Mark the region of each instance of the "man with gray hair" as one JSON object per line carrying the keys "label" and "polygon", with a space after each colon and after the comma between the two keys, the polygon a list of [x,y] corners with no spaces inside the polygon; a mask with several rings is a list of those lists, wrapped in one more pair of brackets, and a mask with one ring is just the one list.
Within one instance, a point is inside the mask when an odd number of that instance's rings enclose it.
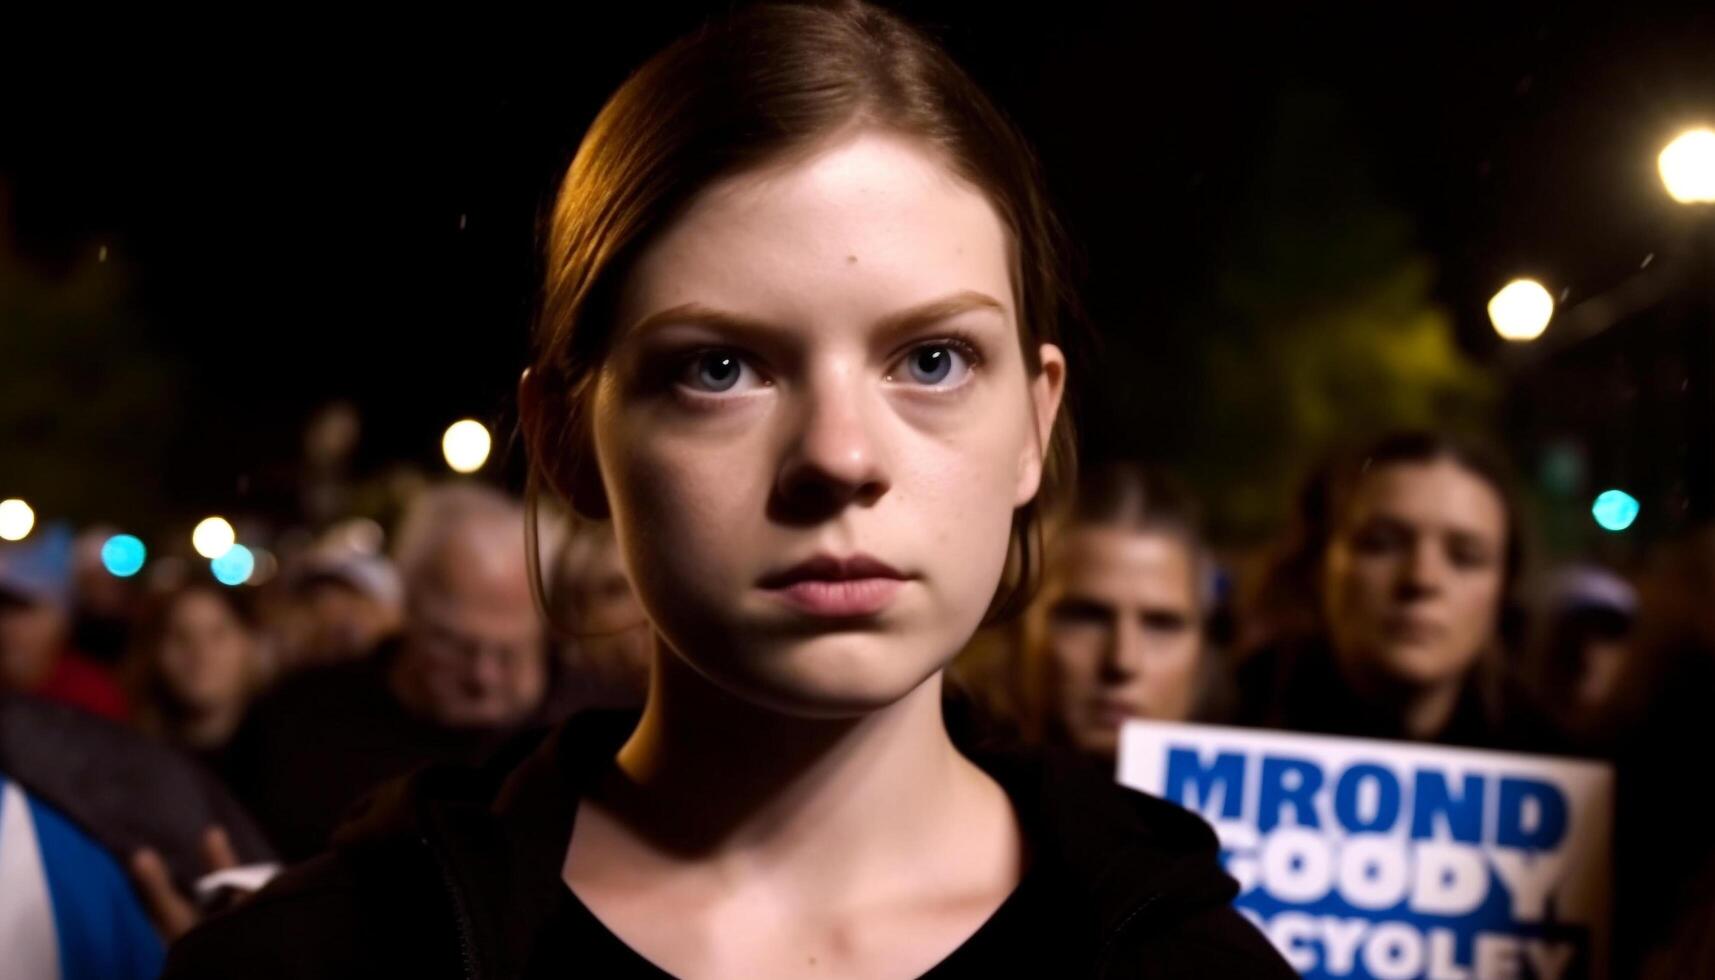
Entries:
{"label": "man with gray hair", "polygon": [[426,762],[479,760],[518,728],[540,721],[550,672],[543,628],[532,602],[525,552],[522,505],[498,491],[476,484],[448,484],[425,491],[410,506],[395,537],[394,556],[405,587],[405,620],[401,634],[359,660],[304,671],[288,679],[255,707],[233,743],[232,781],[288,861],[318,852],[346,810],[375,786]]}

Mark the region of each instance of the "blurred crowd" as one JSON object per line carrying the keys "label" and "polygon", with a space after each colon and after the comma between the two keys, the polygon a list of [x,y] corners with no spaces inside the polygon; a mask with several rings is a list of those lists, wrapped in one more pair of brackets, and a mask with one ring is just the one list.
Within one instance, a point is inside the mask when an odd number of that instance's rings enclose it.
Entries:
{"label": "blurred crowd", "polygon": [[[1141,464],[1107,463],[1084,472],[1075,504],[1052,522],[1037,597],[1021,617],[983,630],[955,664],[951,692],[998,734],[1112,763],[1126,718],[1205,722],[1596,758],[1613,762],[1618,778],[1616,920],[1621,961],[1646,974],[1654,958],[1707,941],[1715,920],[1715,802],[1706,779],[1687,778],[1686,759],[1708,744],[1715,697],[1715,532],[1672,543],[1635,570],[1580,563],[1547,568],[1534,560],[1504,459],[1438,433],[1401,433],[1326,460],[1303,486],[1292,523],[1268,549],[1227,553],[1204,540],[1195,499],[1171,474]],[[100,562],[101,531],[47,527],[0,551],[0,773],[29,802],[45,854],[52,824],[104,871],[113,892],[135,891],[152,929],[125,918],[136,949],[117,954],[145,963],[207,909],[255,887],[270,866],[312,858],[378,786],[424,763],[481,760],[517,734],[589,709],[638,707],[648,684],[652,637],[609,527],[542,512],[479,482],[423,488],[385,535],[371,522],[337,522],[280,559],[280,573],[262,586],[225,587],[189,562],[170,573],[117,579]]]}

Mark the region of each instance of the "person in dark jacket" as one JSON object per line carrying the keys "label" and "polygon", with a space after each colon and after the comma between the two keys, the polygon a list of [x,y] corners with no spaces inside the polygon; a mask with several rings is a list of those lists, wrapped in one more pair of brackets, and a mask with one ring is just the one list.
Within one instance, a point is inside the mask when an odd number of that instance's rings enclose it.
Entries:
{"label": "person in dark jacket", "polygon": [[404,631],[364,658],[296,671],[256,702],[225,753],[224,772],[287,861],[303,860],[324,848],[346,810],[373,788],[420,765],[438,762],[478,762],[518,729],[540,722],[552,673],[541,625],[534,613],[525,561],[523,507],[502,493],[482,487],[454,484],[429,488],[411,504],[397,536],[397,550],[406,585],[407,616]]}
{"label": "person in dark jacket", "polygon": [[609,517],[654,634],[651,684],[641,717],[606,726],[574,722],[509,775],[422,777],[333,854],[288,877],[174,951],[167,975],[672,976],[1290,976],[1282,959],[1234,909],[1211,832],[1192,815],[1076,771],[991,758],[948,731],[942,672],[984,618],[1019,604],[1035,564],[1037,510],[1065,491],[1072,442],[1059,408],[1067,370],[1060,344],[1067,296],[1039,180],[1021,137],[938,47],[879,7],[851,3],[752,6],[665,50],[629,79],[598,116],[568,172],[551,223],[546,295],[535,360],[520,386],[520,421],[537,482],[546,481],[585,517]]}
{"label": "person in dark jacket", "polygon": [[1250,629],[1256,649],[1239,663],[1235,722],[1288,730],[1526,751],[1557,751],[1566,743],[1519,679],[1504,650],[1523,560],[1522,532],[1503,464],[1483,451],[1436,433],[1402,432],[1328,462],[1303,490],[1296,519],[1265,581]]}

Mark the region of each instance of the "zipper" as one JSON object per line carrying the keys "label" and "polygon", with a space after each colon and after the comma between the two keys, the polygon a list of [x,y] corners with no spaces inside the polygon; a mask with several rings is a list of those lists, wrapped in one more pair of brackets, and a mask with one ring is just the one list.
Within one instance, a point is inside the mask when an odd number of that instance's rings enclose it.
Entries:
{"label": "zipper", "polygon": [[1107,968],[1117,941],[1132,925],[1162,897],[1163,892],[1156,892],[1133,907],[1126,915],[1110,932],[1103,942],[1096,965],[1096,973],[1098,977],[1107,975]]}
{"label": "zipper", "polygon": [[1174,892],[1174,885],[1188,876],[1200,873],[1199,865],[1193,860],[1182,859],[1155,878],[1153,891],[1133,905],[1123,918],[1109,932],[1102,943],[1096,964],[1098,976],[1104,976],[1118,942],[1126,932],[1137,927],[1148,912],[1164,898]]}
{"label": "zipper", "polygon": [[471,925],[462,894],[457,887],[452,871],[445,858],[431,846],[426,835],[419,835],[418,842],[430,855],[434,862],[451,905],[459,944],[463,977],[467,980],[476,980],[477,974],[474,944],[471,934]]}

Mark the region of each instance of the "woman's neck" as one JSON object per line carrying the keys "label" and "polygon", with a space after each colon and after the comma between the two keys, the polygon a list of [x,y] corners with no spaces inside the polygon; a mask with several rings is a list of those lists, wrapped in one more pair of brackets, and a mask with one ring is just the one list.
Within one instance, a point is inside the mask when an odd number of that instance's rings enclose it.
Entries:
{"label": "woman's neck", "polygon": [[1412,739],[1422,741],[1432,740],[1444,733],[1453,719],[1462,692],[1463,678],[1414,689],[1407,694],[1401,708],[1404,733]]}
{"label": "woman's neck", "polygon": [[600,792],[600,804],[668,860],[739,871],[757,867],[802,869],[819,880],[862,888],[859,880],[923,860],[945,861],[951,849],[993,847],[997,834],[1017,845],[1017,826],[1001,789],[954,748],[942,718],[939,673],[895,703],[857,718],[827,720],[793,717],[764,709],[719,689],[670,652],[661,651],[641,724],[619,753],[612,776]]}
{"label": "woman's neck", "polygon": [[1442,681],[1425,684],[1410,684],[1366,666],[1348,663],[1345,672],[1354,693],[1369,703],[1372,709],[1398,719],[1400,733],[1414,741],[1431,741],[1443,734],[1453,720],[1466,684],[1466,675],[1462,674]]}

